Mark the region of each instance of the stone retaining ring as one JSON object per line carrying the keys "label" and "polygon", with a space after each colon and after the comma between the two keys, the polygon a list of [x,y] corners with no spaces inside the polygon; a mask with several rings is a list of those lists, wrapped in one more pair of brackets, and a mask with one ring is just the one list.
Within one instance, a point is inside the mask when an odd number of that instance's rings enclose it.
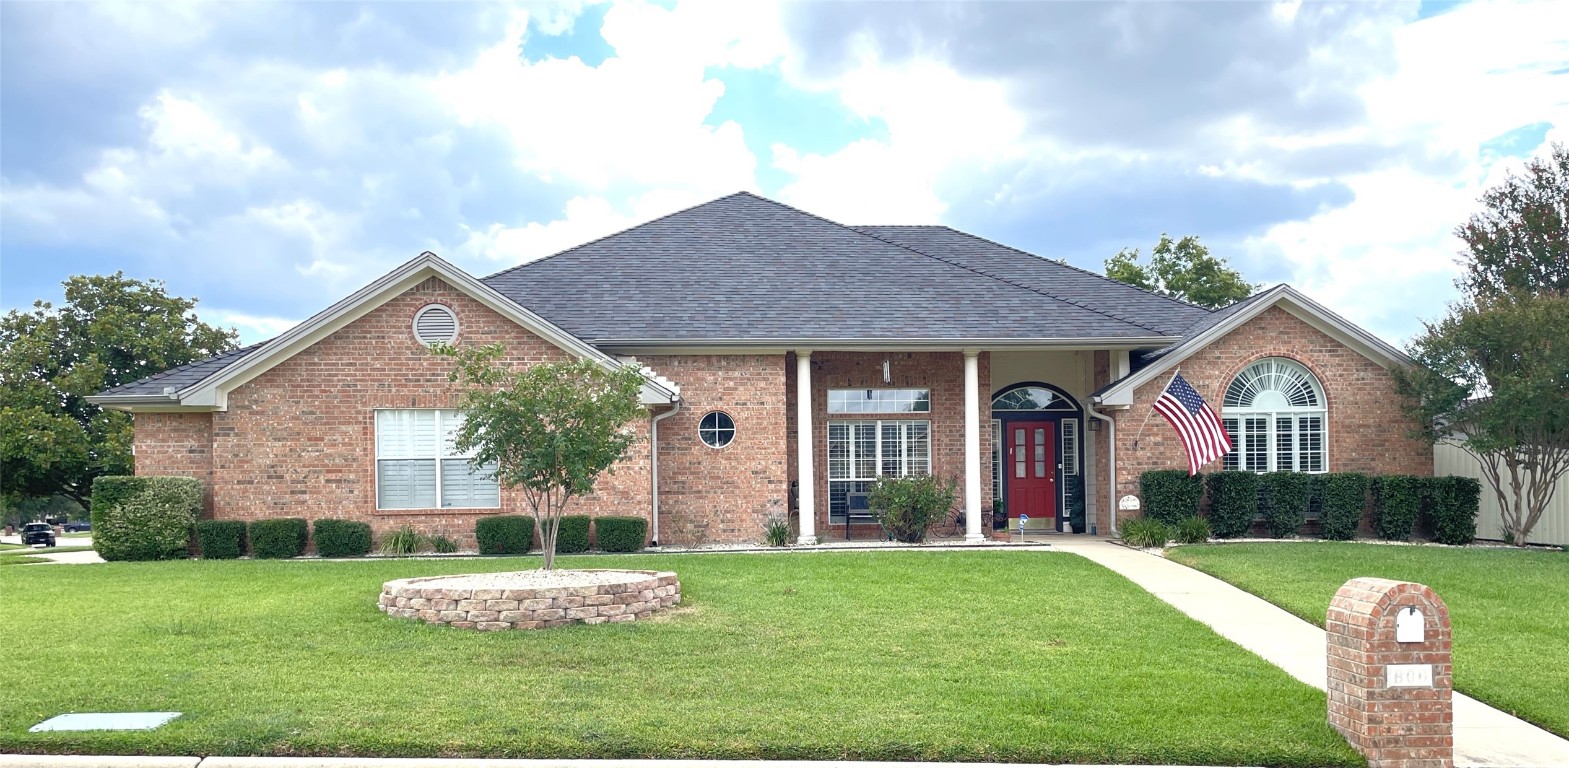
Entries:
{"label": "stone retaining ring", "polygon": [[486,631],[514,629],[540,629],[577,623],[598,624],[646,619],[657,611],[680,603],[680,584],[675,572],[614,570],[580,570],[576,571],[530,571],[413,578],[388,581],[383,586],[377,608],[390,616],[421,620],[431,624]]}

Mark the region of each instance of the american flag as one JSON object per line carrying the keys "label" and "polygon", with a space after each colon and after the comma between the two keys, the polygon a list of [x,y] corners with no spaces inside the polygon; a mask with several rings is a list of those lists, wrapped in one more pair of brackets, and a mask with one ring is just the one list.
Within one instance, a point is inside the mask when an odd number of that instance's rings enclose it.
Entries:
{"label": "american flag", "polygon": [[1188,456],[1190,476],[1196,474],[1201,467],[1230,452],[1233,446],[1220,420],[1198,393],[1179,373],[1171,381],[1156,401],[1154,407],[1178,432]]}

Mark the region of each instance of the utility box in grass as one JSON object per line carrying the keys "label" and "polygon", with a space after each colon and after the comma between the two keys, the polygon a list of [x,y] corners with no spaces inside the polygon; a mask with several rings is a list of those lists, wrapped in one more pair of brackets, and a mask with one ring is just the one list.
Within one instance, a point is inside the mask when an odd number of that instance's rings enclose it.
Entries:
{"label": "utility box in grass", "polygon": [[1453,764],[1453,731],[1451,627],[1446,605],[1427,585],[1373,578],[1348,580],[1336,594],[1327,613],[1328,717],[1330,724],[1367,757],[1370,768],[1450,768]]}

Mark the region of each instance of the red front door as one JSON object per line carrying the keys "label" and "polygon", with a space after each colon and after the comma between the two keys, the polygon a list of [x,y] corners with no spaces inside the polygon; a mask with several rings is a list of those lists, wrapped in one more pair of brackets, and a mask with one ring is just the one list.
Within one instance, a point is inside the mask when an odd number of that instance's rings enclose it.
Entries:
{"label": "red front door", "polygon": [[1017,530],[1021,513],[1028,516],[1027,528],[1041,528],[1052,529],[1056,527],[1057,506],[1056,476],[1057,472],[1055,422],[1014,421],[1008,423],[1005,441],[1004,471],[1006,475],[1008,528]]}

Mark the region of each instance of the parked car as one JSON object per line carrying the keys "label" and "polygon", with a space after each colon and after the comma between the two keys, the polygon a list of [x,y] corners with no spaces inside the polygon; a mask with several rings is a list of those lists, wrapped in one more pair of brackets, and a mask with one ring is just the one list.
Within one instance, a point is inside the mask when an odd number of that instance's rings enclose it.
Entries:
{"label": "parked car", "polygon": [[27,545],[44,545],[51,547],[56,547],[56,538],[52,527],[45,523],[27,523],[22,530],[22,544]]}
{"label": "parked car", "polygon": [[92,530],[90,521],[83,520],[81,521],[69,521],[63,524],[63,531],[67,533],[78,532],[84,532]]}

